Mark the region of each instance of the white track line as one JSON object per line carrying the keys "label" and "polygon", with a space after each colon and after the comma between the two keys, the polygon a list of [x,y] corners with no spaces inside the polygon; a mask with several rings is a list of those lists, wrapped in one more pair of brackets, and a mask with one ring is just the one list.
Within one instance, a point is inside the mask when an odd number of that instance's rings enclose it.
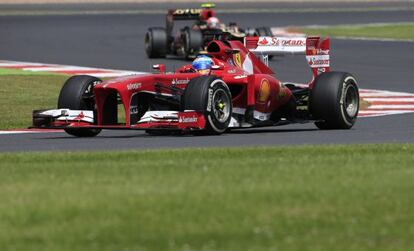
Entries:
{"label": "white track line", "polygon": [[373,109],[390,109],[388,110],[397,109],[410,109],[414,110],[414,105],[391,105],[393,104],[385,105],[375,105],[375,104],[368,107],[368,110]]}
{"label": "white track line", "polygon": [[119,77],[131,75],[140,74],[146,74],[144,73],[128,72],[114,72],[110,73],[98,73],[92,74],[93,76],[102,78],[109,77]]}
{"label": "white track line", "polygon": [[[65,65],[49,64],[28,62],[12,61],[0,60],[0,67],[6,68],[8,67],[14,69],[20,69],[25,71],[38,72],[46,72],[57,73],[55,72],[63,73],[67,72],[73,75],[85,74],[85,70],[88,73],[86,74],[98,77],[114,77],[131,75],[140,74],[146,74],[147,72],[132,71],[128,71],[112,69],[107,69],[88,67]],[[80,73],[76,73],[77,70]]]}
{"label": "white track line", "polygon": [[385,97],[379,98],[367,98],[363,97],[364,100],[370,102],[391,102],[389,103],[396,102],[413,102],[414,104],[414,97],[410,98],[389,98]]}
{"label": "white track line", "polygon": [[43,130],[45,131],[37,130],[33,130],[27,129],[29,130],[12,130],[8,131],[6,130],[2,130],[0,131],[0,135],[18,134],[22,134],[37,133],[60,133],[64,131],[62,130]]}
{"label": "white track line", "polygon": [[45,67],[24,68],[21,69],[26,71],[41,72],[45,72],[64,71],[78,71],[76,70],[87,71],[85,70],[91,71],[96,70],[100,70],[100,69],[84,67],[67,66],[61,67],[63,66],[59,66],[49,67],[45,66]]}

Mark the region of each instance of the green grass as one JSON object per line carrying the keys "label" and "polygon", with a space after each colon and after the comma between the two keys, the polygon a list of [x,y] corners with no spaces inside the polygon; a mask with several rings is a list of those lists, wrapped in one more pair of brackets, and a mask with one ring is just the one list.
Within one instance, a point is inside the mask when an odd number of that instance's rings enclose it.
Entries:
{"label": "green grass", "polygon": [[411,250],[414,246],[414,145],[351,145],[347,146],[321,146],[221,149],[169,150],[146,151],[75,153],[18,153],[0,154],[0,250],[284,250]]}
{"label": "green grass", "polygon": [[332,26],[311,28],[311,27],[300,28],[300,31],[307,34],[328,36],[339,37],[355,37],[378,38],[398,39],[405,40],[414,40],[414,23],[404,23],[400,24],[395,24],[373,25],[346,25]]}
{"label": "green grass", "polygon": [[43,108],[55,108],[60,89],[64,82],[69,77],[65,75],[0,75],[0,113],[2,118],[0,121],[0,129],[25,128],[31,125],[32,110]]}

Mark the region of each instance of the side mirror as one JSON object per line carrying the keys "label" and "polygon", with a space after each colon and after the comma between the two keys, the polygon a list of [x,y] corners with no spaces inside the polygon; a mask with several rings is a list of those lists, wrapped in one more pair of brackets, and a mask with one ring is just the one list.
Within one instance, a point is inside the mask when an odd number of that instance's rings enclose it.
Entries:
{"label": "side mirror", "polygon": [[154,66],[153,64],[153,69],[157,70],[160,72],[158,73],[164,74],[165,72],[165,65],[163,64],[155,64]]}

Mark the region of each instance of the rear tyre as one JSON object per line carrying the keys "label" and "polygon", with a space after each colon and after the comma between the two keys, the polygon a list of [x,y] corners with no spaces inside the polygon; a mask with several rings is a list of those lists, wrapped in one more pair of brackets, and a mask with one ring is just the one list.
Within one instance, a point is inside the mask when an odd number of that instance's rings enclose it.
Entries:
{"label": "rear tyre", "polygon": [[183,34],[183,38],[184,54],[187,59],[191,56],[194,55],[198,54],[203,45],[203,37],[201,31],[188,28],[185,28]]}
{"label": "rear tyre", "polygon": [[182,97],[182,106],[183,110],[191,110],[200,111],[204,113],[206,120],[206,132],[209,134],[222,134],[228,127],[231,119],[232,109],[232,102],[230,90],[225,82],[216,76],[201,76],[191,80],[187,86]]}
{"label": "rear tyre", "polygon": [[154,28],[149,28],[145,36],[145,49],[148,57],[151,58],[163,58],[166,56],[167,50],[167,34],[165,28],[159,27],[152,27]]}
{"label": "rear tyre", "polygon": [[[86,75],[71,76],[64,84],[60,92],[58,100],[58,109],[86,110],[95,110],[95,103],[93,93],[93,87],[103,81],[98,78]],[[68,128],[64,131],[71,135],[79,137],[91,137],[95,136],[100,133],[101,129],[92,129],[82,128],[78,129],[72,128]]]}
{"label": "rear tyre", "polygon": [[343,72],[326,72],[328,73],[323,73],[316,77],[313,88],[310,93],[310,100],[309,109],[314,119],[319,120],[314,124],[320,129],[350,129],[356,121],[359,109],[359,93],[356,79],[351,74]]}

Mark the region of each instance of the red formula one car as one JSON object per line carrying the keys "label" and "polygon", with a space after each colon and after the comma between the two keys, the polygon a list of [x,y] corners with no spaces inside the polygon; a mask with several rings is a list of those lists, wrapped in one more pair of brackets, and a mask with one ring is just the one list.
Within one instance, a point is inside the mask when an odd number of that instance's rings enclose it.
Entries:
{"label": "red formula one car", "polygon": [[[135,75],[102,81],[95,77],[83,75],[70,77],[62,87],[58,101],[58,109],[48,110],[38,110],[33,112],[33,126],[37,128],[62,128],[68,133],[75,136],[95,136],[103,129],[142,129],[148,132],[159,132],[170,130],[185,132],[202,132],[210,134],[220,134],[231,128],[247,128],[265,126],[284,125],[290,123],[314,122],[319,129],[349,129],[355,124],[359,108],[359,94],[356,80],[350,73],[330,71],[329,39],[322,40],[318,37],[296,38],[264,37],[246,38],[244,45],[239,41],[213,41],[207,46],[208,55],[215,62],[207,76],[195,71],[192,64],[184,65],[175,72],[167,73],[164,65],[153,65],[158,72],[153,74]],[[295,51],[306,56],[307,61],[313,73],[313,78],[309,83],[303,84],[284,83],[277,79],[274,73],[266,64],[268,54],[278,54],[284,51]]]}

